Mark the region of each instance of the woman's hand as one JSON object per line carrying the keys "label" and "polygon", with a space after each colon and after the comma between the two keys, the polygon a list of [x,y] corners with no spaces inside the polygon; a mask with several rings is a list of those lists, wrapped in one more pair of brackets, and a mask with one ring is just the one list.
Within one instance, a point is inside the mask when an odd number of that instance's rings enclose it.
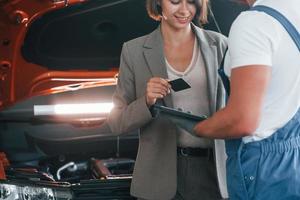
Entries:
{"label": "woman's hand", "polygon": [[159,98],[163,98],[168,94],[170,93],[171,86],[166,79],[165,79],[158,77],[153,77],[148,81],[146,91],[146,102],[149,107],[153,105],[157,100]]}

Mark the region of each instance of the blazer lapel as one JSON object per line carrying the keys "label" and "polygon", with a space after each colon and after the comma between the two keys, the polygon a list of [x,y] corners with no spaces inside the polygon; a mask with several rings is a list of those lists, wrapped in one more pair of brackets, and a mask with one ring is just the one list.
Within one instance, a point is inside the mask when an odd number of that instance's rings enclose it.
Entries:
{"label": "blazer lapel", "polygon": [[[164,61],[163,42],[162,36],[160,30],[160,25],[157,29],[150,34],[149,35],[144,44],[144,53],[145,59],[153,77],[157,77],[168,78],[165,60]],[[165,105],[169,107],[173,107],[173,103],[171,97],[171,95],[167,95],[163,100]]]}
{"label": "blazer lapel", "polygon": [[207,80],[208,90],[209,94],[208,94],[210,105],[210,112],[211,114],[216,111],[216,107],[217,87],[218,75],[216,65],[218,65],[217,56],[217,48],[213,39],[205,35],[204,34],[202,29],[197,28],[192,23],[192,27],[197,37],[204,62],[207,76]]}

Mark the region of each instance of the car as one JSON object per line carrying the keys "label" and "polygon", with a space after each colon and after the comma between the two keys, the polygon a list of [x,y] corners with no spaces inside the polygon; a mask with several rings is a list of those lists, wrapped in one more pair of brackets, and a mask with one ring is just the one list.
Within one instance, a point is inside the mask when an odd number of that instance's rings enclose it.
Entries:
{"label": "car", "polygon": [[[138,130],[118,136],[111,134],[109,127],[104,123],[112,106],[112,97],[117,81],[120,52],[123,42],[149,33],[157,27],[158,23],[148,17],[145,7],[145,0],[16,0],[12,1],[0,0],[0,199],[7,200],[48,199],[52,200],[87,199],[134,199],[129,192],[132,173],[138,146]],[[231,24],[234,19],[246,7],[223,0],[212,0],[211,5],[210,22],[205,28],[221,32],[227,36]]]}

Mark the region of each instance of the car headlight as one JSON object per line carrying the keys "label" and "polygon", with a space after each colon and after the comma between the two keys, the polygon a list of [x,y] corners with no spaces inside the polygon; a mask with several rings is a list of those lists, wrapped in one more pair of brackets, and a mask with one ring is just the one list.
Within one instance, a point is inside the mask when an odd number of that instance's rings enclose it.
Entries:
{"label": "car headlight", "polygon": [[19,199],[19,196],[18,187],[14,185],[2,184],[0,186],[0,199],[7,200],[5,199],[10,200],[15,200]]}
{"label": "car headlight", "polygon": [[71,192],[62,192],[58,190],[50,188],[41,187],[29,186],[20,186],[9,184],[0,184],[0,199],[3,200],[68,200],[72,199],[72,197]]}
{"label": "car headlight", "polygon": [[21,194],[22,194],[24,200],[37,200],[39,199],[55,200],[55,198],[54,193],[52,189],[47,188],[31,187],[26,186],[21,189],[23,189]]}

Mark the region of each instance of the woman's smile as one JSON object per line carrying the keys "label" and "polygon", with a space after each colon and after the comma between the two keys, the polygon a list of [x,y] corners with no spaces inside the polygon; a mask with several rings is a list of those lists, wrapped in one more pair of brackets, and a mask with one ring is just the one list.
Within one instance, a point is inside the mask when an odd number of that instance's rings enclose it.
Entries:
{"label": "woman's smile", "polygon": [[184,17],[186,16],[176,16],[175,14],[175,17],[179,23],[184,24],[185,24],[190,22],[190,16]]}

